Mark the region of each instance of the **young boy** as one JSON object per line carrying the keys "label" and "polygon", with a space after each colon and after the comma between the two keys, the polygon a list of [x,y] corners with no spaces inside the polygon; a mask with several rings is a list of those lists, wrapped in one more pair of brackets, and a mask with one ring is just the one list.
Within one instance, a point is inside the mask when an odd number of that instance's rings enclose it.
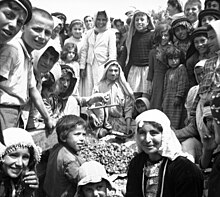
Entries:
{"label": "young boy", "polygon": [[44,189],[48,197],[73,196],[76,192],[77,184],[77,180],[79,168],[82,164],[84,162],[82,158],[78,156],[78,153],[81,149],[84,144],[85,140],[86,130],[86,122],[81,118],[77,116],[73,115],[67,115],[59,119],[56,125],[56,130],[59,143],[52,148],[48,161],[47,166],[46,175],[44,183]]}
{"label": "young boy", "polygon": [[3,44],[11,40],[21,29],[23,25],[29,22],[32,16],[32,6],[29,0],[1,0],[0,3],[0,44]]}
{"label": "young boy", "polygon": [[[23,30],[22,37],[17,39],[12,40],[0,48],[0,60],[1,64],[0,75],[0,132],[4,129],[11,127],[21,126],[21,120],[22,108],[26,105],[28,101],[30,96],[36,107],[43,117],[46,125],[49,129],[53,129],[53,123],[44,105],[40,94],[36,87],[35,78],[33,72],[32,59],[30,53],[35,49],[39,50],[45,46],[49,40],[51,36],[53,28],[53,20],[50,14],[46,11],[38,8],[34,8],[32,12],[32,19],[25,25]],[[4,142],[2,138],[0,141]]]}
{"label": "young boy", "polygon": [[219,11],[220,11],[220,1],[218,0],[205,0],[205,4],[204,2],[205,6],[205,9],[215,9]]}
{"label": "young boy", "polygon": [[107,195],[107,189],[111,190],[114,188],[113,185],[113,184],[108,177],[105,169],[104,166],[99,163],[95,161],[89,161],[84,163],[79,167],[77,193],[76,197],[88,197],[99,196],[106,197]]}

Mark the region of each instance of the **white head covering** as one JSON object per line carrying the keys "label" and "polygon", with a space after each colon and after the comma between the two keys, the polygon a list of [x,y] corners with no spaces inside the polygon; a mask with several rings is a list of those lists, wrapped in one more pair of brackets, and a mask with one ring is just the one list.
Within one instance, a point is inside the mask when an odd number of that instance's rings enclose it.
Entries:
{"label": "white head covering", "polygon": [[[193,160],[192,156],[190,159],[190,155],[182,151],[182,147],[176,136],[174,132],[171,128],[170,125],[170,121],[168,117],[162,112],[161,111],[156,109],[152,109],[144,112],[137,116],[136,120],[137,128],[143,126],[144,122],[150,121],[158,123],[162,126],[163,130],[162,133],[162,143],[160,148],[159,149],[159,154],[164,157],[166,157],[173,161],[174,160],[179,156],[183,156],[188,158],[191,160]],[[140,152],[141,151],[142,151],[140,147],[138,147]]]}
{"label": "white head covering", "polygon": [[8,154],[10,152],[22,147],[33,147],[34,151],[34,157],[37,163],[40,161],[41,157],[41,148],[35,144],[32,137],[30,133],[23,129],[19,128],[9,128],[2,131],[5,145],[1,143],[0,144],[0,160],[2,161],[4,156]]}
{"label": "white head covering", "polygon": [[[100,10],[96,12],[93,19],[94,21],[94,28],[96,32],[100,33],[105,31],[110,28],[110,18],[106,10]],[[107,20],[106,26],[105,26],[101,28],[96,27],[96,22],[98,15],[101,11],[102,14],[102,12],[106,14]]]}

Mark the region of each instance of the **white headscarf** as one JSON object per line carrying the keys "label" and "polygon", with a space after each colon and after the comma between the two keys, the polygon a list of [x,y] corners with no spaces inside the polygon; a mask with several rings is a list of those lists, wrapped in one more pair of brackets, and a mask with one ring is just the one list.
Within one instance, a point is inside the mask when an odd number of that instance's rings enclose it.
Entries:
{"label": "white headscarf", "polygon": [[[193,161],[193,159],[188,153],[184,153],[182,150],[182,147],[176,136],[174,132],[171,128],[170,125],[170,121],[168,117],[162,112],[161,111],[156,109],[152,109],[144,112],[137,116],[136,120],[137,128],[143,126],[144,122],[150,121],[158,123],[162,126],[163,129],[162,134],[162,143],[160,148],[159,149],[159,154],[164,157],[166,157],[173,161],[174,160],[178,157],[181,156],[186,157],[191,160]],[[141,151],[142,151],[140,147],[138,147],[140,152]]]}

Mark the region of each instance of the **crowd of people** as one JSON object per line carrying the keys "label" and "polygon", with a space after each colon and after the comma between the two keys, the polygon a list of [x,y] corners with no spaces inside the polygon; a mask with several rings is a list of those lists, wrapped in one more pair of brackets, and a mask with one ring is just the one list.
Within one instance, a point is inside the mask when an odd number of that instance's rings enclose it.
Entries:
{"label": "crowd of people", "polygon": [[[115,187],[101,164],[95,161],[85,162],[80,153],[85,141],[88,130],[98,140],[109,134],[120,133],[124,139],[132,137],[136,140],[137,152],[128,166],[126,190],[120,194],[126,197],[138,196],[155,197],[217,197],[220,192],[219,150],[220,138],[220,32],[220,0],[205,0],[204,5],[198,0],[188,0],[184,3],[179,0],[168,0],[166,13],[158,22],[149,12],[132,7],[125,14],[128,19],[113,18],[104,10],[98,10],[93,16],[87,15],[83,20],[76,18],[68,25],[65,14],[58,12],[50,13],[43,8],[32,7],[30,0],[0,0],[0,196],[11,197],[41,195],[49,197],[74,196],[110,196]],[[39,180],[36,168],[41,158],[41,148],[35,145],[30,131],[44,127],[47,136],[56,131],[58,142],[50,151],[44,178]],[[211,169],[207,177],[207,169]],[[39,192],[39,185],[43,191]]]}

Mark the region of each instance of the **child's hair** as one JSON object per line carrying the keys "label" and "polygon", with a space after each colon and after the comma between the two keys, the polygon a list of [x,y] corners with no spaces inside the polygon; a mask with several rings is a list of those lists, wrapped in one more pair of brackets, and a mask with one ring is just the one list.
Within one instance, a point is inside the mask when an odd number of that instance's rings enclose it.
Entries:
{"label": "child's hair", "polygon": [[72,20],[69,26],[69,31],[71,32],[74,25],[80,25],[84,30],[84,26],[83,21],[82,21],[79,19],[76,19]]}
{"label": "child's hair", "polygon": [[40,8],[34,7],[32,10],[32,15],[39,14],[43,17],[48,19],[52,21],[53,21],[52,15],[48,12],[45,10]]}
{"label": "child's hair", "polygon": [[67,138],[68,134],[73,130],[79,125],[84,126],[82,127],[86,129],[86,123],[81,117],[74,115],[66,115],[62,117],[57,121],[56,127],[56,131],[58,140],[59,143],[63,143],[63,140]]}
{"label": "child's hair", "polygon": [[78,52],[77,45],[73,43],[66,43],[63,47],[63,48],[60,55],[61,59],[61,60],[66,61],[67,55],[73,48],[74,50],[75,56],[72,61],[77,61],[78,59]]}
{"label": "child's hair", "polygon": [[168,59],[177,58],[181,59],[180,60],[180,64],[184,64],[185,60],[185,56],[184,52],[175,46],[171,45],[173,46],[168,47],[165,53],[167,64],[168,66]]}
{"label": "child's hair", "polygon": [[167,3],[171,5],[171,6],[176,8],[179,12],[183,12],[183,8],[181,4],[180,4],[178,0],[168,0],[168,2]]}
{"label": "child's hair", "polygon": [[7,4],[10,9],[17,11],[18,9],[18,8],[13,6],[12,2],[15,2],[20,5],[21,8],[24,9],[27,14],[27,18],[24,24],[28,23],[31,20],[32,16],[32,5],[30,1],[28,0],[1,0],[0,3],[0,5],[5,4]]}
{"label": "child's hair", "polygon": [[203,9],[202,8],[202,4],[200,0],[187,0],[187,2],[185,4],[184,8],[185,10],[186,6],[192,4],[196,4],[197,5],[199,10]]}
{"label": "child's hair", "polygon": [[159,45],[161,43],[162,39],[162,32],[168,31],[168,33],[171,39],[170,30],[171,28],[169,24],[165,23],[161,23],[157,25],[154,32],[153,42],[155,45]]}

